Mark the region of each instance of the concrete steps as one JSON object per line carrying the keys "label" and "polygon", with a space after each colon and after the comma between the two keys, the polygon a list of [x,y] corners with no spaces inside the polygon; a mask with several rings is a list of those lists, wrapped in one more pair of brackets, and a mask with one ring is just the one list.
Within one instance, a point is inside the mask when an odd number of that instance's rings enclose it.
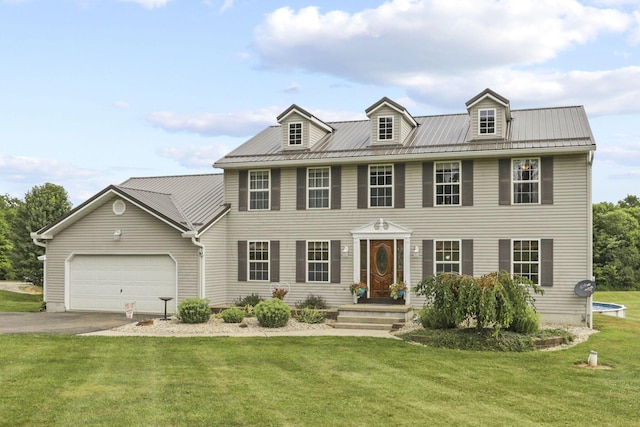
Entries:
{"label": "concrete steps", "polygon": [[333,326],[337,329],[389,330],[389,331],[401,328],[405,324],[413,318],[414,312],[413,306],[409,305],[352,304],[352,305],[339,306],[337,319]]}

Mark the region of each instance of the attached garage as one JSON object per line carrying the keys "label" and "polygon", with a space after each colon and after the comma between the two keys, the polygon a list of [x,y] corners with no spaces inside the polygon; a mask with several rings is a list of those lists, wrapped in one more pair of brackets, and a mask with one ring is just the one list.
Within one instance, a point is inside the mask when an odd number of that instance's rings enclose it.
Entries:
{"label": "attached garage", "polygon": [[69,310],[124,312],[126,303],[135,302],[135,311],[145,313],[164,313],[164,303],[158,297],[170,297],[175,298],[167,303],[167,311],[175,314],[177,285],[176,262],[170,255],[139,255],[75,255],[69,261]]}

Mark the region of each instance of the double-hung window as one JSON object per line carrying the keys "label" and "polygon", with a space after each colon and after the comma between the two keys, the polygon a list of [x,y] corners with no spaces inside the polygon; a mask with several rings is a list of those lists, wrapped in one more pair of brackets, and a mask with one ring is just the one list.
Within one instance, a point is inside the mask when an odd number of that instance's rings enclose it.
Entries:
{"label": "double-hung window", "polygon": [[269,210],[270,179],[270,170],[257,170],[255,171],[249,171],[249,210]]}
{"label": "double-hung window", "polygon": [[378,118],[378,140],[382,141],[391,140],[393,139],[393,116],[383,116]]}
{"label": "double-hung window", "polygon": [[330,263],[329,246],[329,241],[307,241],[307,282],[329,282],[329,269]]}
{"label": "double-hung window", "polygon": [[512,166],[513,200],[513,204],[539,204],[540,165],[540,158],[528,158],[526,159],[512,159]]}
{"label": "double-hung window", "polygon": [[369,185],[370,207],[393,207],[393,165],[373,165],[369,167]]}
{"label": "double-hung window", "polygon": [[478,112],[479,123],[478,121],[479,128],[479,135],[490,135],[496,133],[495,123],[495,119],[496,109],[481,109]]}
{"label": "double-hung window", "polygon": [[330,167],[322,167],[320,168],[307,168],[308,194],[308,209],[321,208],[329,208],[330,192]]}
{"label": "double-hung window", "polygon": [[289,146],[298,146],[302,145],[302,122],[295,122],[293,123],[289,123]]}
{"label": "double-hung window", "polygon": [[513,240],[513,260],[512,264],[513,274],[522,276],[531,280],[535,284],[539,284],[540,258],[539,240]]}
{"label": "double-hung window", "polygon": [[460,273],[461,271],[460,240],[435,240],[435,269],[436,274],[441,273]]}
{"label": "double-hung window", "polygon": [[248,244],[248,262],[249,280],[254,281],[269,281],[269,250],[270,246],[269,241],[250,241]]}
{"label": "double-hung window", "polygon": [[461,165],[459,161],[452,162],[435,162],[435,169],[436,197],[435,204],[438,205],[460,205],[460,175]]}

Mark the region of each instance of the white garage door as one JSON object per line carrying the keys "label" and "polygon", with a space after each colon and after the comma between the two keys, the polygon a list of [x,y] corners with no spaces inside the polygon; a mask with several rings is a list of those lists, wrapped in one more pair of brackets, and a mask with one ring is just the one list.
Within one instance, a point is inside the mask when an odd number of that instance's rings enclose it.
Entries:
{"label": "white garage door", "polygon": [[174,260],[167,255],[77,255],[70,261],[70,310],[108,311],[124,312],[126,303],[135,302],[135,311],[145,313],[164,313],[164,303],[158,297],[171,297],[175,299],[167,303],[167,313],[175,313],[176,301],[176,266]]}

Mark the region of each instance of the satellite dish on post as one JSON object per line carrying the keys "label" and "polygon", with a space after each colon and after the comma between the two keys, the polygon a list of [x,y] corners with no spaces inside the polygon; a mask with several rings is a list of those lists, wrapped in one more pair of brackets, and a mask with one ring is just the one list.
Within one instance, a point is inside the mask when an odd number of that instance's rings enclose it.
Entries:
{"label": "satellite dish on post", "polygon": [[576,295],[582,297],[588,297],[592,295],[595,291],[596,287],[596,283],[591,280],[582,280],[575,285],[574,290]]}

